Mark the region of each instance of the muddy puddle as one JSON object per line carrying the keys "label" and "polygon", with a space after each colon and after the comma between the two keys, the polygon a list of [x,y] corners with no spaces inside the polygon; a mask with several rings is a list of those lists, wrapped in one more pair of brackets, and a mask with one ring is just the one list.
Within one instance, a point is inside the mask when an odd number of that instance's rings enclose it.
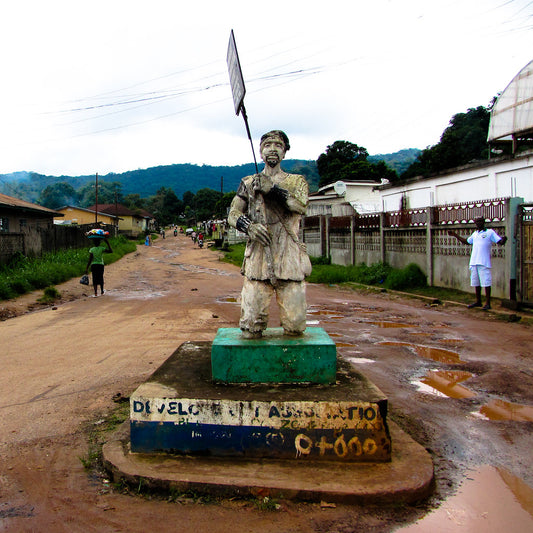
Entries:
{"label": "muddy puddle", "polygon": [[398,322],[388,321],[364,321],[364,323],[374,325],[380,328],[405,328],[418,327],[418,325]]}
{"label": "muddy puddle", "polygon": [[503,532],[526,533],[533,531],[533,489],[520,479],[504,469],[485,465],[474,471],[470,471],[456,495],[448,499],[437,509],[413,524],[396,530],[405,533],[420,533],[435,532],[444,533],[467,532],[499,533]]}
{"label": "muddy puddle", "polygon": [[377,343],[378,345],[387,346],[402,346],[406,347],[421,357],[445,364],[464,364],[466,361],[461,360],[459,354],[453,351],[441,348],[396,341],[382,341]]}
{"label": "muddy puddle", "polygon": [[351,363],[356,364],[368,364],[375,363],[375,360],[367,358],[362,357],[348,356],[344,358]]}
{"label": "muddy puddle", "polygon": [[493,421],[508,421],[533,422],[533,406],[522,405],[509,402],[503,400],[495,399],[481,407],[477,415]]}
{"label": "muddy puddle", "polygon": [[418,381],[411,382],[418,387],[419,391],[442,397],[457,399],[469,398],[473,397],[477,394],[461,384],[473,376],[471,373],[463,371],[432,370],[427,373],[425,377]]}
{"label": "muddy puddle", "polygon": [[225,296],[227,297],[223,297],[216,300],[217,303],[239,303],[239,300],[235,297],[229,296]]}
{"label": "muddy puddle", "polygon": [[155,291],[150,289],[128,290],[122,290],[112,289],[106,291],[103,297],[112,297],[119,300],[147,300],[165,297],[169,292]]}

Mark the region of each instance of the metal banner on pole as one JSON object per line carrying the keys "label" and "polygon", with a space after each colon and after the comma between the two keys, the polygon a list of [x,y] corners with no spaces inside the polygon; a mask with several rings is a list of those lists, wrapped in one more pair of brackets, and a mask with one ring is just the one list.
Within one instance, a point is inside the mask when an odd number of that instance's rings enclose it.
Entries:
{"label": "metal banner on pole", "polygon": [[246,93],[245,85],[236,45],[235,38],[233,30],[231,30],[227,53],[227,62],[236,116],[240,113],[243,117],[248,137],[251,145],[256,173],[258,173],[258,168],[247,116],[244,104],[244,97]]}

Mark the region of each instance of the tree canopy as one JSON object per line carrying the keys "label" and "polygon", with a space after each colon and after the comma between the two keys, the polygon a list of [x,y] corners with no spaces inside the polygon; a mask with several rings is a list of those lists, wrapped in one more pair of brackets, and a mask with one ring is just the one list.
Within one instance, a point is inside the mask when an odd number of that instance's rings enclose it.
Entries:
{"label": "tree canopy", "polygon": [[78,199],[79,197],[77,191],[68,183],[64,182],[60,182],[45,187],[41,192],[39,199],[39,204],[50,209],[57,209],[66,205],[77,205]]}
{"label": "tree canopy", "polygon": [[320,176],[319,187],[322,187],[340,180],[365,181],[369,181],[380,182],[383,178],[393,182],[398,179],[396,172],[392,169],[388,167],[384,161],[379,161],[375,163],[368,161],[369,154],[365,148],[351,142],[339,140],[328,146],[325,152],[318,157],[317,164],[318,172]]}
{"label": "tree canopy", "polygon": [[481,105],[476,108],[471,108],[465,113],[458,113],[451,118],[449,125],[444,131],[439,142],[435,145],[427,148],[420,153],[416,161],[402,174],[402,178],[408,178],[418,176],[427,176],[434,173],[466,164],[474,160],[486,159],[488,155],[487,137],[490,118],[490,110]]}

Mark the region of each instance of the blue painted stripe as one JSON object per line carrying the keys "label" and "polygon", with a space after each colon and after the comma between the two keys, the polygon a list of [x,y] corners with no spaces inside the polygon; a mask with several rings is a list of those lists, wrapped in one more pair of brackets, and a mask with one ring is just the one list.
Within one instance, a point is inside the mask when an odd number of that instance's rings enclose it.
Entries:
{"label": "blue painted stripe", "polygon": [[288,458],[359,461],[390,461],[391,444],[388,432],[362,429],[348,429],[341,431],[332,429],[296,430],[287,429],[277,430],[262,427],[213,425],[209,424],[179,425],[169,423],[138,421],[132,420],[130,424],[131,452],[144,453],[162,452],[198,455]]}

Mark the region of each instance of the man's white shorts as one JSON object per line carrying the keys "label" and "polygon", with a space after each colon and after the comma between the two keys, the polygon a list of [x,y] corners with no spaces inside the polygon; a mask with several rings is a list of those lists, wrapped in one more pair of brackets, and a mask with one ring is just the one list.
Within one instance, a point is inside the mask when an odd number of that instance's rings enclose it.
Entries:
{"label": "man's white shorts", "polygon": [[490,287],[492,282],[491,272],[491,268],[486,267],[481,265],[470,265],[471,275],[471,286],[475,287],[477,286],[486,287]]}

